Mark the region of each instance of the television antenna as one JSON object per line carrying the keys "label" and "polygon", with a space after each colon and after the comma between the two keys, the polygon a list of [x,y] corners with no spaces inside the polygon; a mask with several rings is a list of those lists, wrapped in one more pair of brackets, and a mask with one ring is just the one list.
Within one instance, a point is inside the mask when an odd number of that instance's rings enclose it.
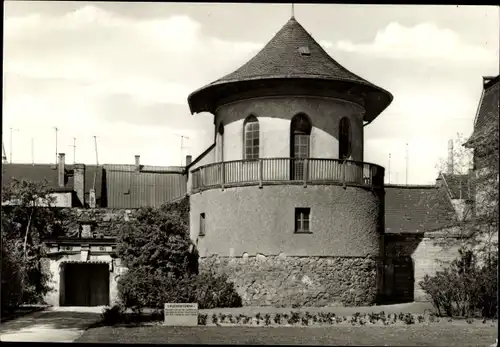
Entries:
{"label": "television antenna", "polygon": [[96,169],[94,174],[93,183],[93,188],[95,192],[95,190],[96,178],[99,164],[98,159],[97,141],[97,136],[93,136],[94,140],[95,149],[96,159]]}
{"label": "television antenna", "polygon": [[7,163],[7,157],[5,148],[4,143],[2,140],[2,159],[3,163]]}
{"label": "television antenna", "polygon": [[53,127],[53,128],[55,131],[55,156],[56,160],[55,163],[57,166],[58,158],[58,129],[57,127]]}
{"label": "television antenna", "polygon": [[71,147],[73,147],[73,164],[77,163],[76,162],[76,139],[74,136],[73,141],[73,145],[68,145]]}
{"label": "television antenna", "polygon": [[19,129],[14,128],[10,128],[10,162],[12,165],[12,140],[13,132],[15,131],[19,131]]}
{"label": "television antenna", "polygon": [[181,134],[172,133],[172,135],[173,135],[177,136],[181,138],[180,150],[181,160],[181,166],[183,165],[183,161],[184,145],[184,139],[190,140],[188,139],[190,138],[186,136]]}

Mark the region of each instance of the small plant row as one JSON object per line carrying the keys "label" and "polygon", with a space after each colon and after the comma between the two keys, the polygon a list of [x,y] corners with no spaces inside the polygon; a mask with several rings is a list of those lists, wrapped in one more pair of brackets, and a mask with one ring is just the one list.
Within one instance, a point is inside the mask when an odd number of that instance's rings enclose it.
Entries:
{"label": "small plant row", "polygon": [[[383,311],[378,313],[356,313],[350,317],[342,316],[338,316],[334,313],[314,313],[293,311],[288,314],[279,313],[273,314],[265,314],[257,313],[253,316],[249,316],[241,314],[235,315],[222,313],[209,315],[203,314],[198,314],[198,325],[254,325],[258,326],[297,325],[305,326],[314,325],[327,325],[344,324],[357,325],[376,324],[380,325],[403,324],[407,325],[439,322],[440,318],[432,314],[392,313],[387,314]],[[474,321],[470,318],[466,320],[470,324]]]}

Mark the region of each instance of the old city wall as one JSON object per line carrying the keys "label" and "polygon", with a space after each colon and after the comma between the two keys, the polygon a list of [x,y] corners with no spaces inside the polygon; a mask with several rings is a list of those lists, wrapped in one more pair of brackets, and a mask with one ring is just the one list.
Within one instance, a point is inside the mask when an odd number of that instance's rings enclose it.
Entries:
{"label": "old city wall", "polygon": [[377,259],[368,257],[325,257],[311,256],[293,257],[282,254],[271,256],[259,254],[252,256],[245,255],[237,257],[225,257],[213,256],[200,259],[200,269],[227,274],[242,297],[244,305],[253,306],[298,307],[358,305],[364,305],[374,303],[377,298],[377,286],[379,266]]}
{"label": "old city wall", "polygon": [[[131,219],[133,219],[138,210],[136,209],[119,209],[97,208],[90,209],[78,208],[65,208],[61,210],[62,216],[62,229],[66,236],[72,237],[76,237],[79,230],[79,226],[82,221],[90,221],[93,225],[92,230],[97,236],[101,235],[105,237],[116,237],[120,228],[124,225]],[[189,198],[185,197],[166,204],[161,208],[180,211],[184,220],[189,221]]]}

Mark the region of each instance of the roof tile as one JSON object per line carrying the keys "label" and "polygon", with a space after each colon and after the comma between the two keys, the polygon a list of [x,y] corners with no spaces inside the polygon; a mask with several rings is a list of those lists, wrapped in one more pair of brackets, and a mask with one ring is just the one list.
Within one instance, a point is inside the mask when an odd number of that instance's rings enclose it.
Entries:
{"label": "roof tile", "polygon": [[[192,112],[214,111],[209,109],[203,100],[214,96],[207,91],[232,83],[238,83],[246,81],[269,79],[311,79],[344,82],[365,86],[369,91],[365,97],[366,118],[374,118],[392,102],[392,95],[388,92],[346,69],[331,57],[296,20],[293,16],[264,47],[260,52],[237,70],[194,92],[187,98]],[[310,54],[300,54],[306,47]]]}
{"label": "roof tile", "polygon": [[387,185],[385,188],[385,229],[386,233],[418,233],[436,230],[451,225],[454,221],[455,211],[445,191],[434,186],[405,186]]}

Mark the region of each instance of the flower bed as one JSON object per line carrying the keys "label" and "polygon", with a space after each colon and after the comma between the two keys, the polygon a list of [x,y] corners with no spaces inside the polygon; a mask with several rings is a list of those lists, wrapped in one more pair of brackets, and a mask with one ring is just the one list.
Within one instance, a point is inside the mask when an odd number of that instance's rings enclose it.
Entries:
{"label": "flower bed", "polygon": [[441,319],[430,314],[415,314],[411,313],[387,314],[383,311],[379,313],[356,313],[351,316],[338,316],[332,312],[325,312],[313,313],[307,312],[291,311],[290,313],[260,314],[260,313],[250,316],[240,314],[236,315],[222,313],[209,315],[205,314],[199,314],[198,324],[210,326],[279,326],[313,326],[344,325],[392,325],[396,324],[403,325],[430,323]]}
{"label": "flower bed", "polygon": [[[214,313],[210,314],[198,313],[198,326],[212,326],[227,327],[236,326],[259,327],[314,327],[337,326],[389,326],[424,325],[440,323],[446,324],[451,323],[470,325],[490,322],[495,325],[497,320],[489,320],[483,319],[439,317],[429,309],[422,313],[387,313],[383,311],[377,313],[371,312],[358,312],[348,315],[338,315],[333,312],[315,312],[292,310],[287,312],[243,314]],[[101,322],[101,325],[140,325],[144,326],[163,325],[164,317],[162,310],[155,310],[148,313],[145,312],[141,314],[125,313],[121,314],[116,310],[110,309],[106,314],[108,323]]]}

